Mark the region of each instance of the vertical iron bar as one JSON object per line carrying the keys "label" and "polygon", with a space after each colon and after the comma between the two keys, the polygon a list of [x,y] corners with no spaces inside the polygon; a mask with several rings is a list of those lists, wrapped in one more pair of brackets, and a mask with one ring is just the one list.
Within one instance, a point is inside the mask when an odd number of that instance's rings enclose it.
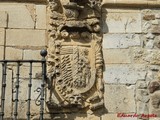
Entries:
{"label": "vertical iron bar", "polygon": [[45,58],[47,54],[47,51],[45,50],[41,50],[40,55],[41,53],[42,59],[42,78],[41,91],[41,96],[40,103],[41,101],[40,112],[40,120],[43,120],[44,108],[44,89],[45,85],[46,73],[46,59]]}
{"label": "vertical iron bar", "polygon": [[42,61],[42,78],[41,91],[41,100],[40,98],[41,102],[40,115],[40,120],[43,120],[43,116],[44,112],[43,114],[44,110],[44,91],[45,83],[45,79],[46,75],[45,70],[46,64],[45,66],[45,61]]}
{"label": "vertical iron bar", "polygon": [[32,80],[32,62],[30,62],[30,67],[29,78],[28,91],[28,105],[27,116],[27,120],[30,120],[30,108],[31,104],[30,106],[31,102],[31,94]]}
{"label": "vertical iron bar", "polygon": [[4,118],[4,114],[5,100],[5,96],[6,82],[6,77],[7,73],[6,75],[7,62],[4,62],[2,65],[3,70],[2,83],[2,87],[1,100],[1,108],[0,117],[1,119],[0,120],[3,120]]}
{"label": "vertical iron bar", "polygon": [[15,86],[16,88],[15,101],[14,115],[14,120],[17,120],[18,112],[18,103],[19,99],[18,101],[19,89],[19,80],[20,66],[20,62],[17,62],[17,75],[16,73],[17,78]]}

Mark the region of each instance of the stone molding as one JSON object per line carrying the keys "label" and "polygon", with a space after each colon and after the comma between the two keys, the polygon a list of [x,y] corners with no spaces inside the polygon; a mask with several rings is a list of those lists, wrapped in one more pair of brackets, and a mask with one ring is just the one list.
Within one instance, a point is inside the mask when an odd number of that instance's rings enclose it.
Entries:
{"label": "stone molding", "polygon": [[28,2],[41,3],[47,3],[47,0],[7,0],[3,1],[5,0],[0,0],[0,2]]}
{"label": "stone molding", "polygon": [[116,6],[116,7],[121,6],[125,6],[140,7],[159,7],[160,5],[160,0],[153,0],[155,1],[151,0],[103,0],[102,5],[103,6]]}

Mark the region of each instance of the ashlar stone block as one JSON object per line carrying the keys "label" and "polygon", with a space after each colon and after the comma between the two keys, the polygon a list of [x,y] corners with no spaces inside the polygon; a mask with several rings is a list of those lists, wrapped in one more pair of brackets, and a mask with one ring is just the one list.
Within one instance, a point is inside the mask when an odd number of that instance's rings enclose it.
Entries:
{"label": "ashlar stone block", "polygon": [[139,101],[137,103],[137,113],[140,114],[149,114],[148,105],[149,104]]}
{"label": "ashlar stone block", "polygon": [[[73,113],[74,114],[71,113],[69,114],[52,114],[54,115],[50,114],[52,115],[48,114],[44,114],[44,119],[47,120],[52,120],[50,119],[55,120],[53,119],[58,120],[100,120],[102,119],[98,116],[89,114],[85,114],[81,113],[82,114],[78,113],[79,114]],[[33,116],[33,120],[39,120],[39,116],[38,115],[34,117]]]}
{"label": "ashlar stone block", "polygon": [[[19,80],[19,97],[18,95],[19,100],[23,101],[27,101],[28,91],[27,92],[28,88],[28,80],[25,80],[21,78]],[[13,80],[13,89],[16,90],[16,86],[15,88],[17,81],[17,80],[15,77]],[[13,94],[13,99],[15,99],[16,93],[15,91]],[[13,70],[13,72],[14,72],[14,71]]]}
{"label": "ashlar stone block", "polygon": [[141,45],[140,36],[137,34],[104,34],[103,39],[103,44],[102,42],[103,48],[127,48],[135,46],[139,46]]}
{"label": "ashlar stone block", "polygon": [[121,119],[117,117],[117,114],[106,114],[102,116],[102,120],[107,120],[105,119],[112,120],[119,120]]}
{"label": "ashlar stone block", "polygon": [[131,63],[130,50],[128,49],[105,49],[103,50],[104,60],[106,64],[115,64],[120,63],[118,64],[125,63]]}
{"label": "ashlar stone block", "polygon": [[46,12],[46,5],[36,5],[36,29],[46,29],[46,22],[47,16],[46,18],[47,13]]}
{"label": "ashlar stone block", "polygon": [[30,59],[35,60],[41,60],[42,58],[42,56],[40,54],[40,50],[24,50],[24,54],[23,59],[28,60],[32,60]]}
{"label": "ashlar stone block", "polygon": [[135,93],[135,86],[133,85],[129,86],[121,85],[105,85],[105,91],[104,95],[105,107],[107,108],[108,112],[115,113],[122,112],[120,113],[125,113],[126,111],[130,113],[134,112],[136,111],[135,98],[134,99]]}
{"label": "ashlar stone block", "polygon": [[[34,23],[35,25],[34,19],[33,17],[34,12],[33,10],[35,9],[29,9],[31,8],[27,7],[27,3],[26,5],[22,4],[8,4],[2,3],[4,4],[0,4],[0,11],[5,11],[7,12],[9,17],[8,22],[8,27],[11,28],[34,28]],[[6,17],[5,17],[5,20],[3,16],[2,18],[4,19],[3,21],[6,21]],[[6,27],[6,23],[5,23],[3,27]]]}
{"label": "ashlar stone block", "polygon": [[[134,118],[130,117],[117,117],[117,114],[113,114],[107,113],[109,114],[106,114],[102,116],[102,120],[137,120],[137,117],[132,117]],[[127,113],[130,115],[134,115],[134,113]]]}
{"label": "ashlar stone block", "polygon": [[8,20],[7,22],[8,18],[7,12],[3,11],[0,10],[0,28],[6,28],[7,26]]}
{"label": "ashlar stone block", "polygon": [[106,32],[113,33],[141,33],[141,14],[139,13],[119,13],[117,12],[113,13],[115,12],[111,13],[113,12],[106,14],[104,12],[103,16],[105,20],[106,19],[103,24],[104,24],[103,31],[105,34]]}
{"label": "ashlar stone block", "polygon": [[6,45],[9,46],[45,46],[46,35],[45,30],[31,30],[27,29],[29,30],[25,29],[8,29],[6,32]]}
{"label": "ashlar stone block", "polygon": [[[23,101],[27,101],[28,99],[28,94],[29,90],[28,92],[29,88],[28,86],[29,82],[29,79],[20,79],[19,87],[20,85],[19,90],[19,100]],[[32,83],[31,94],[31,100],[34,101],[37,99],[40,94],[41,93],[37,91],[37,88],[41,88],[41,83],[42,85],[41,79],[38,80],[32,79]],[[14,79],[14,87],[16,83],[16,79]],[[15,92],[14,94],[14,99],[15,97]]]}
{"label": "ashlar stone block", "polygon": [[22,60],[22,56],[23,52],[22,54],[23,51],[22,50],[10,47],[6,47],[6,50],[5,59],[16,60]]}
{"label": "ashlar stone block", "polygon": [[106,65],[105,68],[106,68],[104,72],[104,77],[105,83],[115,83],[130,84],[135,84],[137,80],[144,80],[146,75],[146,73],[145,66],[140,64],[134,65],[116,64],[118,65]]}
{"label": "ashlar stone block", "polygon": [[[30,67],[30,63],[28,64],[26,63],[25,65],[21,66],[20,67],[20,77],[24,79],[29,79]],[[42,67],[41,66],[39,67],[34,65],[34,62],[32,65],[32,78],[35,79],[41,79],[42,75]],[[13,77],[16,78],[17,67],[15,66],[11,68],[14,70]]]}
{"label": "ashlar stone block", "polygon": [[[0,81],[2,79],[2,64],[0,64]],[[2,92],[0,91],[0,92]],[[1,89],[0,89],[1,90]]]}
{"label": "ashlar stone block", "polygon": [[4,28],[0,28],[0,45],[3,46],[4,46],[5,38],[5,29]]}
{"label": "ashlar stone block", "polygon": [[[28,106],[27,108],[28,104],[27,101],[25,101],[19,100],[19,104],[18,109],[19,113],[18,111],[18,119],[21,120],[26,120],[27,118],[26,113],[27,115],[28,110]],[[35,114],[36,115],[41,116],[39,115],[40,107],[41,106],[37,106],[35,103],[35,101],[31,101],[30,104],[31,102],[30,110],[32,118]]]}
{"label": "ashlar stone block", "polygon": [[[29,83],[29,79],[20,79],[19,84],[20,85],[19,90],[19,98],[18,113],[18,118],[21,119],[26,119],[26,115],[28,108],[28,95],[29,89],[28,85]],[[40,108],[41,107],[35,104],[39,104],[41,103],[35,100],[39,99],[40,101],[40,97],[38,99],[39,94],[40,95],[40,91],[38,92],[36,91],[39,86],[40,89],[41,85],[41,80],[34,80],[33,78],[32,82],[31,93],[30,111],[32,116],[36,114],[39,115]],[[15,86],[16,80],[17,79],[14,79],[14,83],[13,86]],[[13,99],[15,99],[15,93],[13,93]],[[15,104],[16,103],[13,103],[13,108]]]}
{"label": "ashlar stone block", "polygon": [[140,9],[128,9],[130,8],[126,9],[128,8],[124,9],[118,8],[115,9],[107,7],[106,9],[106,7],[102,7],[102,13],[140,13],[141,12]]}
{"label": "ashlar stone block", "polygon": [[4,56],[4,47],[2,46],[0,46],[0,60],[3,60]]}
{"label": "ashlar stone block", "polygon": [[120,120],[137,120],[137,117],[132,117],[134,118],[129,117],[131,118],[120,118]]}
{"label": "ashlar stone block", "polygon": [[157,118],[151,118],[148,120],[159,120],[160,118],[160,117],[155,117]]}

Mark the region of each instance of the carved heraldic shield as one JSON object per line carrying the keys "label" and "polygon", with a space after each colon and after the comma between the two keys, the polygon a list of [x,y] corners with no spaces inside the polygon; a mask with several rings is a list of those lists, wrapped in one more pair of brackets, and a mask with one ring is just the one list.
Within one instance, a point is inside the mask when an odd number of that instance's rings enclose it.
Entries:
{"label": "carved heraldic shield", "polygon": [[[47,70],[50,85],[49,86],[49,95],[47,100],[48,106],[51,109],[55,107],[64,108],[66,109],[74,106],[78,109],[88,108],[92,110],[98,109],[103,106],[103,93],[102,70],[103,65],[102,48],[101,44],[102,38],[100,31],[100,11],[99,9],[100,1],[94,0],[90,0],[86,2],[85,0],[72,0],[68,1],[64,0],[58,1],[60,0],[50,0],[49,2],[48,13],[50,18],[48,32],[49,36],[48,55],[48,72]],[[54,100],[53,94],[59,102],[57,104]]]}

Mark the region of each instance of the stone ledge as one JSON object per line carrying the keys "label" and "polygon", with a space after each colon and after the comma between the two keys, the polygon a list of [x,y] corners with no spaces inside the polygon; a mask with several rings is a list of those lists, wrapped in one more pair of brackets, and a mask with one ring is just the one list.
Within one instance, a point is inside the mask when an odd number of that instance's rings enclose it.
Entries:
{"label": "stone ledge", "polygon": [[47,3],[47,0],[7,0],[3,1],[5,0],[0,0],[0,2],[29,2],[42,3]]}
{"label": "stone ledge", "polygon": [[104,6],[110,6],[108,7],[113,6],[117,6],[115,7],[121,6],[125,6],[140,7],[159,7],[160,5],[160,0],[153,0],[155,1],[151,0],[103,0],[102,5],[102,6],[106,7]]}

